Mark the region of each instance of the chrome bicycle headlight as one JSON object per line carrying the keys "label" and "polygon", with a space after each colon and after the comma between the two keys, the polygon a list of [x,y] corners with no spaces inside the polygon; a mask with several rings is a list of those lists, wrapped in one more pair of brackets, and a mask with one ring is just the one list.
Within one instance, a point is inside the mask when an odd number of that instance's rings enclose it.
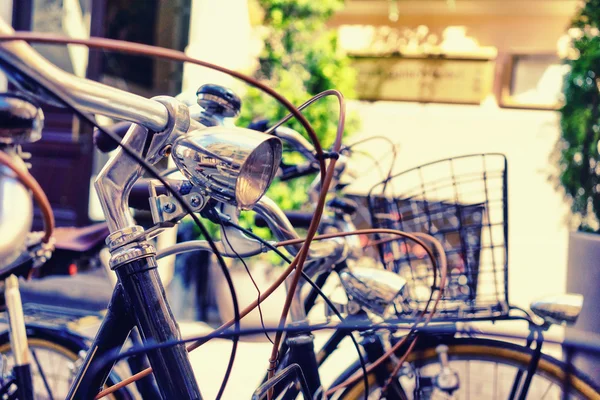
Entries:
{"label": "chrome bicycle headlight", "polygon": [[282,144],[278,138],[244,128],[218,127],[211,127],[204,129],[192,131],[176,140],[173,145],[172,156],[179,170],[195,185],[204,188],[208,195],[220,201],[246,209],[251,208],[265,193],[272,181],[279,166],[282,152]]}

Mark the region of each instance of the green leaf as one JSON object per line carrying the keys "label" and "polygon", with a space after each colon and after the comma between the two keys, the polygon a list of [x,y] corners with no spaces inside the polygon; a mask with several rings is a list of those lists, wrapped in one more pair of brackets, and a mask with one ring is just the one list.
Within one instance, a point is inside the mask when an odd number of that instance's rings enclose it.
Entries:
{"label": "green leaf", "polygon": [[573,48],[579,52],[579,58],[564,61],[570,66],[570,71],[566,74],[563,85],[564,105],[560,110],[561,137],[555,148],[559,168],[558,181],[565,191],[566,199],[570,202],[573,215],[579,229],[590,229],[600,221],[600,197],[597,189],[599,180],[595,167],[600,161],[598,150],[598,142],[600,138],[600,95],[598,87],[598,76],[600,72],[600,36],[594,29],[600,28],[600,0],[586,0],[581,6],[572,21],[571,28],[580,28],[579,35],[573,35],[571,43]]}

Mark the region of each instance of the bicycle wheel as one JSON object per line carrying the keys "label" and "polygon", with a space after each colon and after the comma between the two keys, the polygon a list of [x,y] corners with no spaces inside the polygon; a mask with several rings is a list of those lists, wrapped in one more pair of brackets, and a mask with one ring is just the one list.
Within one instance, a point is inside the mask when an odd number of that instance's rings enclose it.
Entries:
{"label": "bicycle wheel", "polygon": [[[434,377],[440,370],[436,346],[441,343],[448,345],[448,355],[451,368],[459,375],[460,385],[453,399],[508,399],[519,370],[525,374],[533,353],[531,349],[510,343],[494,340],[470,338],[450,338],[432,342],[423,346],[418,346],[408,358],[406,373],[401,373],[398,381],[409,400],[431,399],[431,387],[416,389],[418,377]],[[550,356],[542,355],[528,392],[527,399],[564,399],[563,392],[566,365]],[[567,399],[600,399],[600,391],[596,385],[579,371],[571,369]],[[364,382],[360,380],[354,384],[336,392],[330,399],[359,400],[364,398]],[[380,399],[381,390],[373,373],[369,377],[369,399]],[[351,366],[332,386],[339,384],[360,369],[356,366]]]}
{"label": "bicycle wheel", "polygon": [[[55,399],[62,399],[66,398],[72,382],[75,376],[76,362],[79,358],[78,352],[83,349],[79,340],[68,341],[63,332],[62,336],[53,338],[53,334],[47,329],[32,328],[28,326],[27,330],[29,347],[31,356],[30,361],[35,400]],[[8,371],[12,369],[14,361],[8,336],[5,332],[0,338],[0,353],[6,356]],[[107,397],[107,399],[118,400],[132,400],[133,396],[127,391],[122,390],[113,395]],[[108,385],[113,385],[112,380],[109,376]]]}

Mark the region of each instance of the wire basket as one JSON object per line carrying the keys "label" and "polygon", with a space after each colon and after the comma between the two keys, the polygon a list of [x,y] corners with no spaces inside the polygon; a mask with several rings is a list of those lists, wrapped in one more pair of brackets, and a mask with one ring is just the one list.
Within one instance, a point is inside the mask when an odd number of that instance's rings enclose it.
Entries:
{"label": "wire basket", "polygon": [[[507,266],[508,252],[507,233],[507,161],[503,154],[477,154],[441,160],[414,168],[393,176],[374,186],[369,193],[367,200],[373,227],[401,230],[407,232],[423,232],[432,235],[442,243],[448,259],[448,275],[442,298],[438,306],[435,318],[446,320],[490,319],[506,316],[508,312],[508,275]],[[434,287],[434,270],[423,249],[409,240],[380,236],[377,241],[379,255],[385,267],[398,273],[407,280],[403,305],[397,311],[407,317],[414,316],[424,308],[432,293],[432,288],[437,292],[440,287]],[[441,278],[438,272],[437,284]],[[439,294],[434,292],[434,299]]]}

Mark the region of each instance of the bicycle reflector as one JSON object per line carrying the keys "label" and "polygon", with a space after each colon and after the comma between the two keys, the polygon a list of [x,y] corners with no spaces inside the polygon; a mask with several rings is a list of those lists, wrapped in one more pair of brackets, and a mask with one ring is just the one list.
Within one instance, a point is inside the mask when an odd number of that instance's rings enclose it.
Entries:
{"label": "bicycle reflector", "polygon": [[274,178],[280,163],[282,151],[282,144],[278,138],[244,128],[226,127],[217,126],[192,131],[176,140],[173,145],[172,156],[178,168],[190,181],[194,185],[204,188],[209,196],[223,202],[237,206],[243,209],[249,209],[263,196]]}

